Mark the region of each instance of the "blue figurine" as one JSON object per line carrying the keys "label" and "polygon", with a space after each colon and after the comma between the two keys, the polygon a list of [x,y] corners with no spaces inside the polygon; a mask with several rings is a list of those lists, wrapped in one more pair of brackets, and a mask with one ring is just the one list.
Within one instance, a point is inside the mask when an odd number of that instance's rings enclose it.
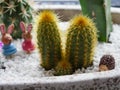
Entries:
{"label": "blue figurine", "polygon": [[0,25],[0,29],[2,36],[3,48],[2,46],[3,52],[3,54],[6,56],[10,56],[16,53],[17,51],[17,50],[13,44],[12,41],[13,40],[11,35],[9,35],[13,32],[14,26],[14,24],[12,24],[9,26],[7,31],[5,30],[5,26],[6,25],[2,24]]}

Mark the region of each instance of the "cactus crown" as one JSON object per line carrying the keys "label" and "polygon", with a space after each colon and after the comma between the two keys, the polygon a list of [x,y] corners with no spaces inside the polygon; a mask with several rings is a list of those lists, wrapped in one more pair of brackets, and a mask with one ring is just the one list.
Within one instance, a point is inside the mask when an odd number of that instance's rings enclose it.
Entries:
{"label": "cactus crown", "polygon": [[53,13],[55,12],[48,10],[44,10],[46,11],[42,11],[42,15],[41,12],[38,16],[40,17],[38,17],[38,21],[47,22],[54,22],[58,21],[57,17],[58,18],[56,14]]}
{"label": "cactus crown", "polygon": [[[75,16],[71,21],[71,25],[74,26],[79,26],[79,28],[82,28],[78,30],[84,30],[84,28],[89,27],[87,28],[92,27],[93,25],[93,29],[96,30],[96,28],[92,20],[86,16],[81,15]],[[71,26],[70,25],[70,27],[71,27]],[[88,30],[89,30],[90,29],[88,29]]]}
{"label": "cactus crown", "polygon": [[72,19],[72,24],[75,25],[79,25],[83,27],[87,25],[88,25],[88,21],[86,21],[87,17],[80,16],[76,16],[76,17]]}

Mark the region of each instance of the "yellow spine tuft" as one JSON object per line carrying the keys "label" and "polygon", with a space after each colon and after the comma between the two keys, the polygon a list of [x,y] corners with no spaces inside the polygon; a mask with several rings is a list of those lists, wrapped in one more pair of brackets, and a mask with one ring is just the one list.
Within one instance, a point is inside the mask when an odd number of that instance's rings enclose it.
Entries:
{"label": "yellow spine tuft", "polygon": [[38,21],[42,21],[49,22],[58,21],[57,19],[57,15],[53,13],[55,12],[49,10],[45,10],[45,11],[40,12],[38,16],[39,16],[38,19]]}
{"label": "yellow spine tuft", "polygon": [[82,28],[88,26],[94,26],[92,22],[93,22],[89,17],[81,15],[77,15],[79,16],[75,16],[71,21],[71,25],[80,26]]}

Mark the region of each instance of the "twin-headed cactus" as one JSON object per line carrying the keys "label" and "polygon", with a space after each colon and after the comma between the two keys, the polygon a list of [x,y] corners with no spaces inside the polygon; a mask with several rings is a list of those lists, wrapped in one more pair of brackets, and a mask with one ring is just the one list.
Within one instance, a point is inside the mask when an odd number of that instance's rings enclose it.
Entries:
{"label": "twin-headed cactus", "polygon": [[41,13],[40,14],[38,18],[37,33],[37,42],[39,50],[39,51],[41,54],[42,61],[41,65],[47,70],[54,68],[61,59],[61,40],[59,31],[56,21],[57,23],[57,16],[51,11],[44,11]]}
{"label": "twin-headed cactus", "polygon": [[56,15],[50,11],[43,11],[39,16],[37,26],[37,33],[38,47],[41,54],[42,60],[42,66],[47,70],[54,68],[56,71],[55,75],[60,75],[69,74],[73,73],[74,70],[79,68],[86,67],[87,67],[92,64],[93,60],[95,46],[97,42],[97,31],[95,27],[93,22],[88,18],[84,16],[78,16],[73,19],[71,24],[68,30],[66,45],[65,53],[61,53],[63,52],[61,46],[61,40],[59,30],[56,23]]}

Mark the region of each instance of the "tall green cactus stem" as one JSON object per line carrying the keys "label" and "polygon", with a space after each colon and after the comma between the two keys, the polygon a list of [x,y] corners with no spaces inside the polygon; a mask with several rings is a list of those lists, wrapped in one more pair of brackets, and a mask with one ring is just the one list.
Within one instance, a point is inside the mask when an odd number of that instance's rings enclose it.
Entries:
{"label": "tall green cactus stem", "polygon": [[99,33],[99,37],[98,40],[104,42],[108,41],[109,35],[112,30],[112,25],[111,14],[110,10],[111,4],[111,0],[79,0],[82,8],[82,11],[83,15],[86,15],[90,17],[91,18],[93,18],[95,23],[96,23],[97,29],[99,30],[98,35]]}
{"label": "tall green cactus stem", "polygon": [[67,35],[66,48],[66,55],[69,62],[70,60],[71,65],[72,63],[73,70],[80,68],[85,67],[85,68],[89,66],[93,63],[93,59],[95,47],[97,42],[97,30],[94,24],[91,19],[88,19],[90,18],[83,16],[80,15],[76,16],[76,17],[72,19],[70,27],[69,26]]}
{"label": "tall green cactus stem", "polygon": [[39,51],[41,54],[42,60],[41,65],[47,70],[51,70],[49,69],[55,68],[59,60],[60,62],[61,58],[61,40],[59,30],[56,22],[58,22],[57,15],[56,15],[51,11],[45,11],[41,12],[38,16],[37,27],[37,42]]}
{"label": "tall green cactus stem", "polygon": [[32,17],[33,19],[32,14],[32,10],[33,10],[27,1],[28,0],[2,0],[2,1],[0,0],[0,16],[1,22],[5,24],[6,28],[7,27],[11,24],[13,23],[15,27],[14,31],[12,35],[14,39],[22,38],[21,37],[21,33],[22,33],[20,29],[19,24],[22,20],[23,21],[28,24],[29,23],[33,22],[32,21]]}

